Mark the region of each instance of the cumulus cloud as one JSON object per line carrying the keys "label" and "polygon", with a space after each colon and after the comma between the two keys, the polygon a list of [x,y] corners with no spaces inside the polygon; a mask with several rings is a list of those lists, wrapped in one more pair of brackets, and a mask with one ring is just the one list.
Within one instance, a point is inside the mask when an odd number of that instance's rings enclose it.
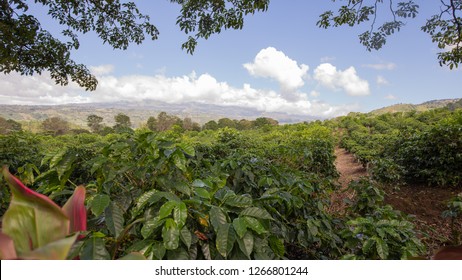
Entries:
{"label": "cumulus cloud", "polygon": [[105,65],[95,66],[89,66],[91,73],[97,76],[99,76],[109,74],[113,72],[114,70],[114,66],[109,64]]}
{"label": "cumulus cloud", "polygon": [[396,64],[394,63],[380,63],[376,64],[366,64],[362,65],[363,67],[370,68],[376,70],[392,70],[396,68]]}
{"label": "cumulus cloud", "polygon": [[283,93],[292,93],[304,85],[304,78],[306,77],[309,67],[304,64],[299,64],[294,60],[285,55],[283,52],[271,47],[263,49],[257,54],[252,63],[247,63],[243,65],[252,76],[270,78],[276,80],[280,85]]}
{"label": "cumulus cloud", "polygon": [[348,95],[355,96],[364,96],[370,94],[369,83],[358,76],[354,67],[350,67],[343,71],[337,69],[336,67],[329,63],[323,63],[318,66],[314,71],[314,79],[324,86],[331,89],[336,90],[344,90]]}
{"label": "cumulus cloud", "polygon": [[97,90],[93,92],[86,92],[75,84],[71,83],[67,87],[58,86],[46,75],[24,76],[14,73],[0,77],[0,99],[3,104],[43,105],[54,104],[101,102],[112,102],[125,100],[130,101],[142,101],[149,100],[165,102],[172,104],[190,102],[226,106],[238,106],[268,112],[283,112],[291,114],[298,114],[323,117],[332,117],[345,114],[355,108],[348,106],[334,106],[318,101],[310,101],[307,94],[299,92],[294,93],[296,100],[289,100],[283,95],[273,90],[264,90],[255,88],[248,84],[244,84],[240,87],[234,87],[225,82],[218,81],[208,73],[198,75],[194,72],[188,75],[173,77],[168,77],[163,74],[158,74],[153,76],[139,75],[134,75],[117,77],[113,75],[106,75],[100,76]]}

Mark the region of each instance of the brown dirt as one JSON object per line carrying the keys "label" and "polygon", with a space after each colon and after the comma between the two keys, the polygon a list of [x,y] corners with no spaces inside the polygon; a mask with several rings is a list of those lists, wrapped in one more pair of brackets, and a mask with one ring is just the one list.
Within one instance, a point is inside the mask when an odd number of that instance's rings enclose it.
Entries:
{"label": "brown dirt", "polygon": [[[391,205],[396,209],[404,213],[414,216],[414,223],[417,229],[422,232],[421,237],[424,243],[428,246],[429,252],[435,252],[440,246],[450,244],[451,237],[450,220],[442,218],[441,214],[446,208],[446,203],[450,198],[455,196],[460,190],[439,187],[441,188],[418,185],[393,186],[381,185],[386,194],[385,203]],[[330,211],[338,213],[344,213],[345,207],[344,198],[352,198],[354,193],[344,192],[350,182],[364,176],[368,176],[366,169],[359,163],[355,160],[354,156],[343,149],[338,148],[335,152],[336,158],[335,164],[337,169],[340,174],[338,181],[341,186],[340,190],[332,194],[332,206]],[[456,225],[460,232],[462,229],[462,224],[460,221]]]}

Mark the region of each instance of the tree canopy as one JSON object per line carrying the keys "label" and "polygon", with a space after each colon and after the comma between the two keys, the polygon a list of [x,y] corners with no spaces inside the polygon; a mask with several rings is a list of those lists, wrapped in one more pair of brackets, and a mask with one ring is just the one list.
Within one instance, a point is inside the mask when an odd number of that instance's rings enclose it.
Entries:
{"label": "tree canopy", "polygon": [[[34,0],[35,4],[40,4],[47,8],[49,16],[63,26],[61,33],[67,41],[59,39],[43,28],[39,20],[29,10],[32,1],[18,0],[0,0],[0,69],[2,73],[18,72],[24,75],[40,74],[48,71],[57,84],[67,85],[70,79],[87,90],[95,90],[97,81],[86,66],[71,59],[71,52],[80,46],[78,35],[93,31],[100,37],[103,43],[107,43],[116,49],[125,49],[132,43],[139,44],[148,38],[155,41],[159,35],[159,31],[150,21],[150,17],[140,12],[134,3],[117,0],[90,0],[86,1],[70,0]],[[370,29],[359,35],[359,40],[369,51],[382,48],[388,36],[400,30],[405,24],[403,19],[413,18],[419,13],[419,6],[413,1],[373,0],[336,0],[332,1],[342,3],[336,12],[330,10],[320,15],[317,25],[324,28],[346,25],[353,26],[366,22],[371,22]],[[255,12],[264,12],[269,8],[270,0],[169,0],[182,6],[176,24],[189,37],[181,46],[189,53],[193,54],[199,39],[205,39],[226,29],[242,29],[244,25],[244,17]],[[421,29],[430,35],[441,51],[438,55],[439,65],[447,65],[452,69],[462,62],[462,0],[441,0],[441,9],[435,12]],[[389,11],[389,19],[378,25],[377,15],[382,10]]]}

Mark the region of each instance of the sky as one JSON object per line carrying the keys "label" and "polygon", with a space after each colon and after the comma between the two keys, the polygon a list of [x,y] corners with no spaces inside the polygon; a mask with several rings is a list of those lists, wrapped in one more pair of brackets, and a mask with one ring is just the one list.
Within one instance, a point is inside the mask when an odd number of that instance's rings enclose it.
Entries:
{"label": "sky", "polygon": [[[369,52],[359,43],[358,34],[370,29],[370,23],[358,26],[321,29],[316,26],[320,13],[339,6],[332,1],[272,0],[268,11],[246,16],[243,30],[227,30],[199,42],[193,56],[181,49],[181,44],[188,38],[175,23],[181,7],[166,0],[135,1],[142,13],[150,15],[151,21],[160,31],[159,39],[130,46],[126,51],[116,50],[101,41],[94,33],[79,36],[81,46],[71,54],[76,62],[86,64],[100,81],[95,92],[87,92],[74,84],[63,87],[55,85],[47,73],[30,77],[17,74],[0,75],[0,104],[46,105],[53,104],[150,100],[171,103],[197,102],[206,104],[238,106],[263,111],[312,116],[323,119],[347,114],[352,111],[365,112],[398,103],[411,103],[416,104],[435,99],[462,98],[461,80],[462,69],[450,70],[446,67],[440,67],[437,60],[437,47],[428,35],[420,30],[426,19],[439,11],[440,1],[415,1],[421,6],[418,18],[406,20],[406,26],[399,32],[388,38],[387,43],[381,50]],[[31,7],[31,11],[36,12],[44,27],[57,34],[63,28],[47,17],[39,7]],[[379,23],[389,14],[378,14]]]}

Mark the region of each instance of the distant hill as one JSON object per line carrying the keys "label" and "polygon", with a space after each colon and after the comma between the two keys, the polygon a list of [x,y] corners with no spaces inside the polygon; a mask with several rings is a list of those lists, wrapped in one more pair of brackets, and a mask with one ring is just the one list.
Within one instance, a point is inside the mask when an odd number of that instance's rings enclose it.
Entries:
{"label": "distant hill", "polygon": [[445,107],[453,103],[460,102],[462,99],[442,99],[440,100],[435,100],[429,101],[419,104],[398,104],[389,106],[375,110],[371,111],[370,114],[374,115],[378,115],[388,113],[404,112],[417,111],[427,111],[432,109],[441,108]]}
{"label": "distant hill", "polygon": [[261,117],[270,117],[277,120],[281,123],[294,123],[314,120],[314,117],[303,115],[293,115],[282,113],[267,113],[256,110],[234,106],[220,106],[196,103],[176,104],[171,104],[160,102],[115,102],[111,103],[93,103],[77,104],[55,105],[4,105],[0,104],[0,116],[20,122],[24,121],[27,122],[42,121],[50,117],[59,117],[75,124],[83,128],[87,127],[87,116],[93,114],[103,117],[103,123],[109,126],[114,125],[114,116],[119,113],[123,113],[129,116],[134,127],[139,127],[146,123],[147,119],[151,116],[157,117],[158,114],[163,111],[181,118],[190,117],[193,121],[203,124],[210,120],[217,120],[225,117],[233,119],[246,119],[251,120]]}

